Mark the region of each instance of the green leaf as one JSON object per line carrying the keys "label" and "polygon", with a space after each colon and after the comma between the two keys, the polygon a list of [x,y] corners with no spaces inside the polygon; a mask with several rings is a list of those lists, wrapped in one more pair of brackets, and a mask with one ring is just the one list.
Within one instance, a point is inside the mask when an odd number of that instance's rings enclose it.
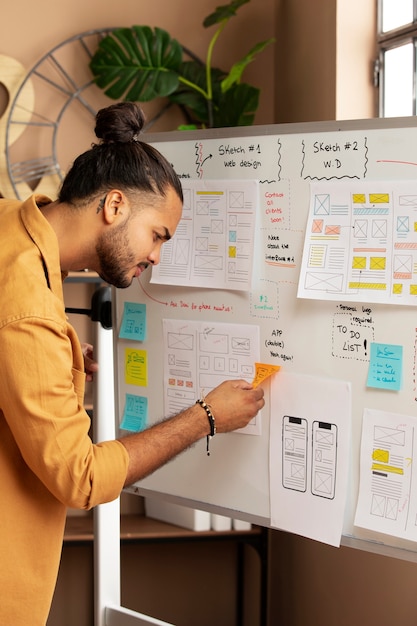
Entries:
{"label": "green leaf", "polygon": [[[187,108],[189,115],[191,119],[209,127],[209,115],[208,111],[209,103],[206,97],[200,92],[195,90],[188,84],[184,84],[180,79],[184,79],[190,83],[194,84],[204,91],[206,88],[206,70],[204,65],[195,61],[187,61],[182,64],[179,72],[180,80],[180,84],[176,92],[169,96],[170,101]],[[214,84],[214,95],[221,94],[220,87],[221,81],[226,74],[221,70],[213,67],[212,72],[212,80]]]}
{"label": "green leaf", "polygon": [[90,63],[90,67],[96,83],[100,88],[104,89],[107,96],[113,99],[125,99],[144,102],[159,97],[167,96],[175,91],[178,86],[178,70],[182,63],[183,50],[177,40],[171,38],[167,32],[159,28],[152,29],[147,26],[134,26],[130,28],[116,29],[102,40]]}
{"label": "green leaf", "polygon": [[180,77],[183,79],[196,85],[200,88],[204,90],[206,89],[206,69],[204,64],[196,61],[183,61],[178,71]]}
{"label": "green leaf", "polygon": [[274,37],[269,39],[255,45],[243,59],[233,65],[227,77],[222,81],[221,86],[222,91],[224,92],[231,88],[232,85],[240,82],[243,73],[248,64],[254,61],[255,57],[269,45],[275,41]]}
{"label": "green leaf", "polygon": [[228,5],[224,5],[216,8],[215,12],[206,17],[203,22],[203,26],[207,28],[213,25],[229,19],[235,15],[237,10],[243,5],[249,2],[251,0],[232,0]]}
{"label": "green leaf", "polygon": [[[188,115],[188,121],[198,123],[208,127],[232,127],[252,124],[259,101],[259,89],[246,84],[233,85],[226,93],[222,92],[220,87],[224,72],[214,67],[212,71],[213,91],[213,98],[211,103],[198,92],[191,89],[186,85],[181,84],[176,92],[169,96],[169,100],[185,108]],[[193,62],[184,62],[181,68],[181,75],[199,85],[203,84],[205,80],[205,70],[200,64]],[[209,106],[212,106],[213,118],[210,125]]]}
{"label": "green leaf", "polygon": [[217,102],[214,112],[214,127],[223,127],[244,126],[251,125],[254,120],[256,111],[258,107],[260,90],[248,84],[242,83],[234,86],[226,92],[221,94],[221,96]]}
{"label": "green leaf", "polygon": [[[220,127],[247,125],[253,122],[259,99],[259,89],[240,83],[245,67],[254,60],[255,56],[274,40],[269,39],[254,46],[242,60],[234,64],[229,73],[211,66],[212,50],[226,23],[248,0],[232,0],[229,4],[218,7],[204,22],[204,26],[220,24],[210,42],[205,63],[185,49],[163,29],[137,25],[130,28],[116,29],[103,38],[90,63],[95,82],[112,99],[145,102],[162,96],[181,107],[186,116],[188,124],[194,123],[208,127]],[[193,60],[186,62],[182,61],[184,53]]]}

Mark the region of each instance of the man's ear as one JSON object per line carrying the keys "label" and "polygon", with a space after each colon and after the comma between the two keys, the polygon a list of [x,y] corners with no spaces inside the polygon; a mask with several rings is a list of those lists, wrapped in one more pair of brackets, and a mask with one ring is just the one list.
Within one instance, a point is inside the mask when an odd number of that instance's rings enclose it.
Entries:
{"label": "man's ear", "polygon": [[127,199],[124,193],[116,189],[114,189],[108,192],[104,200],[103,209],[103,216],[105,220],[108,224],[111,224],[118,220],[118,218],[122,217],[127,215],[128,211],[128,204]]}

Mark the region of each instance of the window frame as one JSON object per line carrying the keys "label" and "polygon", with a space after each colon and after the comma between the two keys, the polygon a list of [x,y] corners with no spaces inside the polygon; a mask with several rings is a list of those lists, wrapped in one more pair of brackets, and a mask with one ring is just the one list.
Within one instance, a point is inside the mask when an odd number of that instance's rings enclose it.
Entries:
{"label": "window frame", "polygon": [[417,0],[413,0],[413,22],[404,26],[396,28],[382,33],[382,12],[383,0],[378,0],[377,9],[377,57],[374,68],[374,85],[379,89],[378,104],[378,111],[379,117],[385,117],[385,108],[384,97],[385,93],[384,76],[384,56],[386,51],[411,43],[413,47],[413,65],[412,116],[417,114],[416,94],[417,54]]}

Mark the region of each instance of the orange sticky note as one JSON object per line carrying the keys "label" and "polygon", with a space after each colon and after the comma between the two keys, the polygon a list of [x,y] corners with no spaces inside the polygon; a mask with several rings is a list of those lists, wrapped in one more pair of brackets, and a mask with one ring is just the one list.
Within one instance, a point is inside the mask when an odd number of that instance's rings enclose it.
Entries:
{"label": "orange sticky note", "polygon": [[252,382],[254,388],[256,387],[266,379],[274,373],[280,370],[281,366],[259,363],[255,363],[256,373],[255,371],[255,376]]}

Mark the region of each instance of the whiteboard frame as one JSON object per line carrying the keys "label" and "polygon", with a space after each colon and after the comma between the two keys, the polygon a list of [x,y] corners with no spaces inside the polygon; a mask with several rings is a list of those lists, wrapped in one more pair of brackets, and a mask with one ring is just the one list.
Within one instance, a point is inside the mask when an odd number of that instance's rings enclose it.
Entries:
{"label": "whiteboard frame", "polygon": [[[305,133],[364,131],[417,128],[417,117],[384,119],[380,118],[354,120],[313,122],[290,124],[279,124],[233,128],[190,131],[178,131],[150,134],[145,135],[143,139],[157,147],[164,142],[175,142],[200,140],[244,138],[251,137],[265,137],[269,135],[287,135]],[[141,496],[160,498],[172,502],[231,517],[237,516],[243,520],[270,528],[269,518],[219,506],[194,499],[179,496],[144,487],[137,483],[125,490]],[[388,539],[399,545],[387,544],[373,538],[362,538],[344,533],[341,544],[355,548],[406,560],[417,561],[417,543],[397,541],[389,535]],[[113,303],[114,309],[114,319],[116,319],[116,293]],[[116,371],[116,402],[119,390]]]}

